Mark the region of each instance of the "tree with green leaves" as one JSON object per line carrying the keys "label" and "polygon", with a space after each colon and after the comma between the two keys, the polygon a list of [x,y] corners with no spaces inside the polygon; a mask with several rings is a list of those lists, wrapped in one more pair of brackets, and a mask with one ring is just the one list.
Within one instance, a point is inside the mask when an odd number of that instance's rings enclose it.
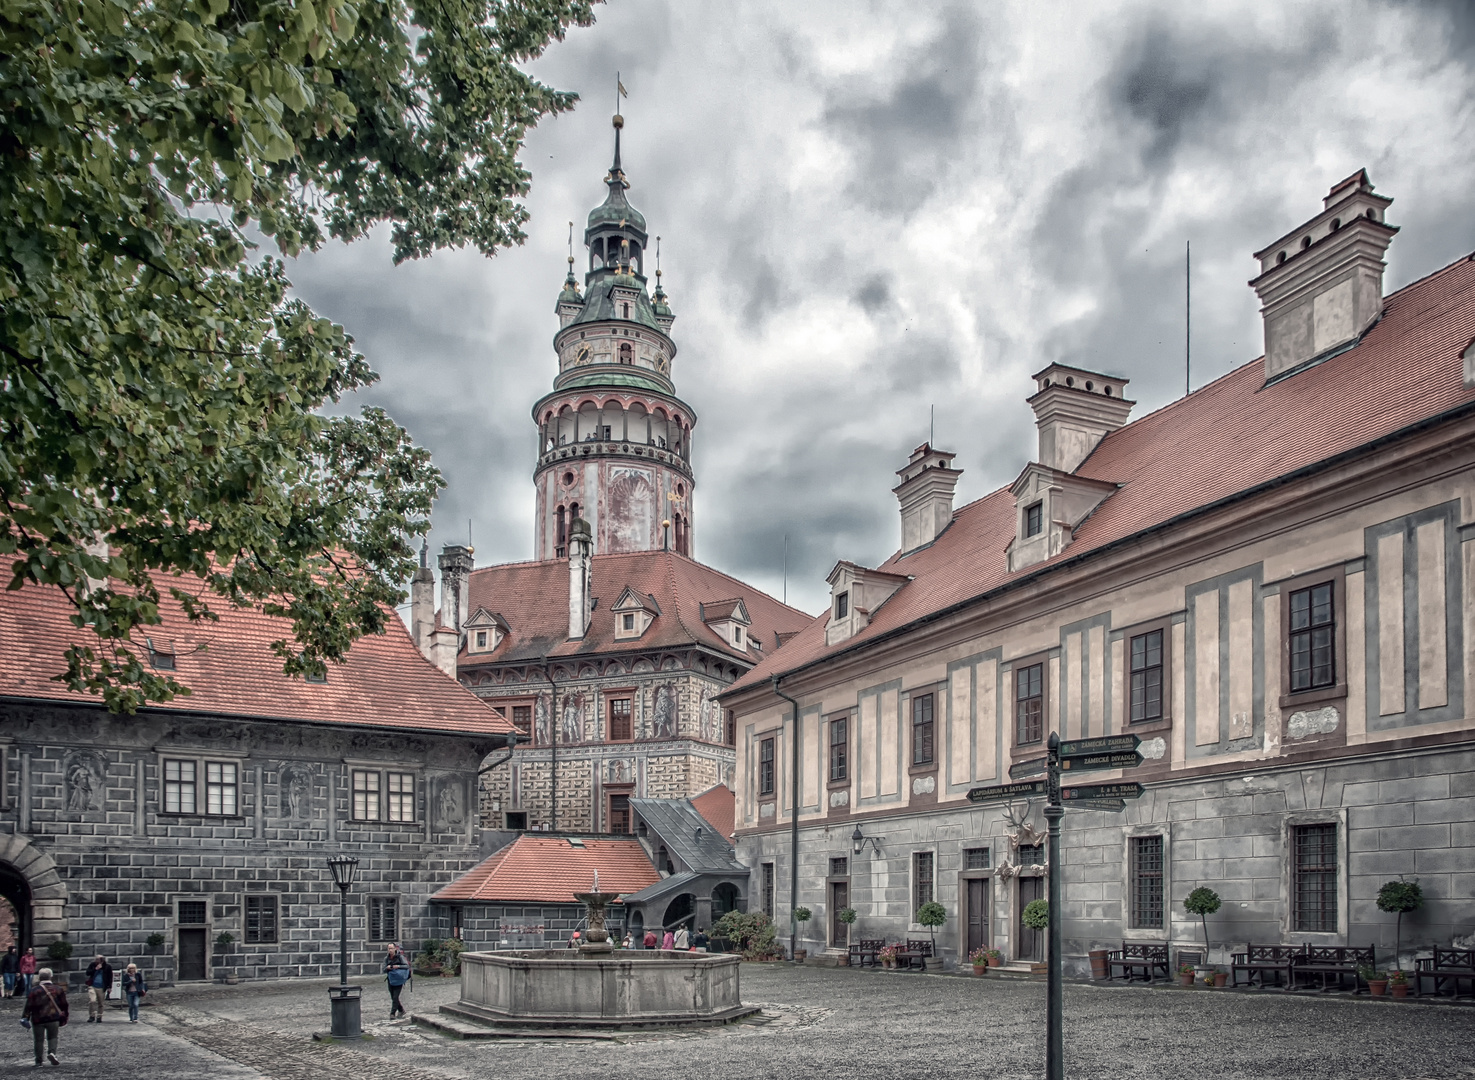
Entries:
{"label": "tree with green leaves", "polygon": [[377,378],[346,332],[292,297],[281,259],[257,255],[252,237],[265,237],[288,257],[389,224],[395,261],[470,243],[486,254],[522,240],[529,175],[517,159],[528,128],[576,100],[535,81],[518,66],[593,17],[589,0],[470,0],[422,6],[399,0],[0,0],[0,554],[9,557],[9,585],[59,588],[91,637],[68,651],[65,684],[124,713],[189,691],[139,662],[133,632],[156,622],[163,588],[195,619],[213,618],[212,603],[253,607],[291,621],[291,636],[273,644],[288,674],[319,674],[361,635],[382,631],[414,567],[414,538],[425,534],[441,478],[422,449],[380,409],[346,417],[322,411]]}
{"label": "tree with green leaves", "polygon": [[1404,913],[1415,911],[1423,905],[1422,887],[1416,882],[1408,882],[1401,879],[1385,882],[1380,888],[1376,900],[1377,908],[1386,913],[1395,913],[1397,917],[1395,942],[1394,967],[1398,968],[1401,949],[1401,921]]}
{"label": "tree with green leaves", "polygon": [[948,915],[943,905],[934,900],[923,904],[917,909],[916,918],[917,923],[928,928],[934,955],[936,951],[935,942],[935,932],[936,928],[945,924]]}
{"label": "tree with green leaves", "polygon": [[1209,941],[1206,918],[1207,914],[1217,913],[1221,906],[1221,898],[1215,891],[1206,887],[1197,887],[1185,899],[1185,910],[1190,914],[1199,914],[1203,927],[1205,946],[1205,962],[1208,958]]}

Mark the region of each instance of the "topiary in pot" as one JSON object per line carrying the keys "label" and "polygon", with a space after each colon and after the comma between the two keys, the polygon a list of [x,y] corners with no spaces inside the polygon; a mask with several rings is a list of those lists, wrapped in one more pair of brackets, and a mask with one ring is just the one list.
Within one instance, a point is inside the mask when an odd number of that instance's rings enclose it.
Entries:
{"label": "topiary in pot", "polygon": [[1417,882],[1407,882],[1401,879],[1387,882],[1380,887],[1376,900],[1377,908],[1387,913],[1395,913],[1397,917],[1395,942],[1394,965],[1398,966],[1401,947],[1401,921],[1403,913],[1415,911],[1423,905],[1422,889]]}
{"label": "topiary in pot", "polygon": [[1200,887],[1193,890],[1183,902],[1187,913],[1200,915],[1204,933],[1205,947],[1205,961],[1208,961],[1209,942],[1206,919],[1207,914],[1217,913],[1221,906],[1221,899],[1215,891],[1206,887]]}
{"label": "topiary in pot", "polygon": [[947,917],[946,909],[939,903],[935,901],[930,901],[919,908],[916,915],[916,922],[928,928],[932,943],[932,949],[934,956],[936,953],[935,938],[935,928],[945,924]]}
{"label": "topiary in pot", "polygon": [[166,939],[165,935],[161,933],[156,932],[149,935],[145,942],[151,948],[157,948],[161,946],[165,943]]}
{"label": "topiary in pot", "polygon": [[[793,909],[791,916],[795,923],[807,923],[812,917],[812,910],[806,907],[801,906]],[[802,962],[807,956],[807,949],[802,949],[795,947],[793,959]],[[796,941],[798,938],[798,934],[796,929]]]}
{"label": "topiary in pot", "polygon": [[1048,901],[1041,899],[1037,899],[1028,903],[1023,910],[1021,917],[1022,921],[1027,928],[1037,931],[1042,931],[1048,928],[1049,922],[1049,910]]}
{"label": "topiary in pot", "polygon": [[56,939],[47,946],[47,956],[51,960],[63,965],[73,954],[74,947],[71,943],[61,939]]}
{"label": "topiary in pot", "polygon": [[846,945],[848,953],[851,942],[851,930],[854,924],[857,920],[858,914],[854,908],[848,906],[839,910],[836,914],[836,919],[846,927]]}

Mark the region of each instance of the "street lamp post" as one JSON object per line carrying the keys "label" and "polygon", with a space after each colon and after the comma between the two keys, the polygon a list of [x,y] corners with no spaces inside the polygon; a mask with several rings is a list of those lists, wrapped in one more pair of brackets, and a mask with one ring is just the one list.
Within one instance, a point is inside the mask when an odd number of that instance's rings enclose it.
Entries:
{"label": "street lamp post", "polygon": [[340,984],[329,988],[331,1007],[331,1036],[336,1039],[356,1039],[362,1037],[361,1016],[361,987],[348,985],[347,945],[347,894],[352,885],[359,860],[353,857],[339,854],[327,859],[335,884],[340,891]]}

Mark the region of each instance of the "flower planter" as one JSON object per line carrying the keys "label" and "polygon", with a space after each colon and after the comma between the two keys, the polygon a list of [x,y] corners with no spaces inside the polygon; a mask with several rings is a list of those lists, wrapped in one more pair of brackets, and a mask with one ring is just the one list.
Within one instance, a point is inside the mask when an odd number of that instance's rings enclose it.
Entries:
{"label": "flower planter", "polygon": [[793,953],[793,959],[795,963],[803,963],[807,957],[807,949],[795,949]]}
{"label": "flower planter", "polygon": [[1048,975],[1048,963],[1040,962],[1031,962],[1030,969],[1032,975]]}
{"label": "flower planter", "polygon": [[883,967],[888,970],[893,969],[895,964],[894,958],[888,957],[883,958]]}
{"label": "flower planter", "polygon": [[1392,997],[1397,998],[1406,998],[1409,992],[1410,984],[1405,981],[1403,982],[1390,982],[1389,987],[1389,991]]}
{"label": "flower planter", "polygon": [[850,961],[848,955],[844,955],[837,957],[837,966],[849,966]]}
{"label": "flower planter", "polygon": [[1222,988],[1226,986],[1228,979],[1228,973],[1220,972],[1215,972],[1213,979],[1213,985],[1217,988]]}
{"label": "flower planter", "polygon": [[1194,986],[1195,978],[1194,973],[1183,973],[1179,975],[1179,982],[1181,986],[1190,987]]}
{"label": "flower planter", "polygon": [[974,976],[982,977],[986,975],[988,970],[988,963],[976,964],[972,965],[972,968]]}
{"label": "flower planter", "polygon": [[1381,997],[1386,996],[1388,987],[1388,980],[1369,980],[1367,983],[1370,995],[1374,997]]}
{"label": "flower planter", "polygon": [[1109,954],[1108,950],[1090,950],[1088,954],[1092,980],[1102,981],[1108,979],[1108,960]]}
{"label": "flower planter", "polygon": [[991,967],[1003,967],[1004,961],[1001,955],[997,955],[988,957],[988,965]]}

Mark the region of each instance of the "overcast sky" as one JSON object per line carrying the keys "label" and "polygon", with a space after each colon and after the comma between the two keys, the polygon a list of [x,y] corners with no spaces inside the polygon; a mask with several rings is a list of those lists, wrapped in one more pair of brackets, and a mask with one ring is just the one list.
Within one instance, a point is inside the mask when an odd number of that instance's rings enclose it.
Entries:
{"label": "overcast sky", "polygon": [[1198,387],[1263,351],[1250,254],[1312,216],[1332,183],[1365,166],[1401,231],[1388,253],[1387,292],[1475,250],[1475,4],[1326,2],[864,4],[615,0],[532,67],[541,80],[583,95],[579,108],[533,131],[523,159],[533,174],[527,244],[490,259],[460,251],[393,268],[384,236],[298,260],[289,270],[300,292],[319,312],[345,324],[383,379],[363,398],[386,406],[433,454],[450,483],[437,507],[432,549],[473,532],[478,566],[531,557],[535,433],[529,408],[555,376],[553,304],[565,272],[567,226],[603,199],[616,69],[628,90],[623,148],[631,200],[660,237],[679,353],[672,372],[680,395],[696,410],[696,557],[780,596],[784,535],[788,535],[788,600],[811,611],[825,606],[824,576],[839,557],[875,566],[899,541],[894,472],[928,435],[929,407],[936,405],[936,445],[958,452],[959,506],[1011,482],[1035,451],[1030,374],[1054,360],[1126,376],[1138,417],[1184,393],[1184,242],[1192,240],[1192,377]]}

